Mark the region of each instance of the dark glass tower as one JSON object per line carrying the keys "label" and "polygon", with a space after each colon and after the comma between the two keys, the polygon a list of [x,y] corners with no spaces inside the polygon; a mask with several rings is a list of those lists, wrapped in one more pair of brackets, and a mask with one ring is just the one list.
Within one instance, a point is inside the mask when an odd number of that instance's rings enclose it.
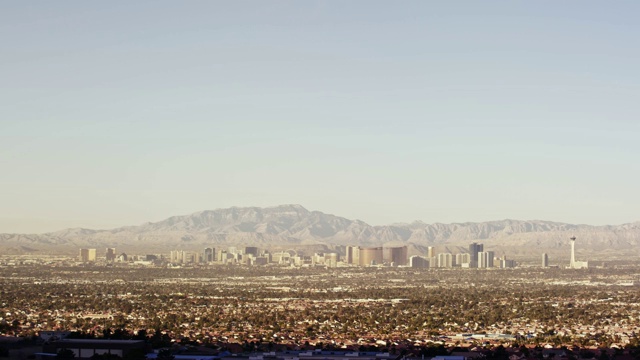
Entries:
{"label": "dark glass tower", "polygon": [[470,267],[474,267],[474,268],[478,267],[478,254],[479,252],[483,252],[483,244],[473,243],[469,245],[470,263]]}

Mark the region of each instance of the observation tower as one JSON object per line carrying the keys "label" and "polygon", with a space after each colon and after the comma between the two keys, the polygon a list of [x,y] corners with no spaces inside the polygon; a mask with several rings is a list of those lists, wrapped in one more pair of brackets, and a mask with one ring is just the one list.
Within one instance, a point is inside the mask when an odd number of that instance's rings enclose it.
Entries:
{"label": "observation tower", "polygon": [[571,250],[571,256],[570,261],[569,268],[574,269],[579,269],[588,268],[588,261],[576,261],[575,258],[575,242],[576,238],[577,237],[573,236],[570,238]]}

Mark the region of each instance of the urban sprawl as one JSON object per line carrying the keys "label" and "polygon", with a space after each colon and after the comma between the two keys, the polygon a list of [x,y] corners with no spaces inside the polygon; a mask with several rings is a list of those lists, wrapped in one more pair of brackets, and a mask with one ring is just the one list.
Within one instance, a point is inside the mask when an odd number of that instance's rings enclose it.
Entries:
{"label": "urban sprawl", "polygon": [[343,254],[329,253],[302,256],[293,251],[269,252],[253,247],[217,251],[210,247],[201,252],[174,251],[168,256],[126,256],[108,248],[105,258],[97,258],[95,249],[80,250],[80,259],[63,256],[0,256],[0,354],[20,358],[100,358],[105,356],[131,358],[219,359],[229,357],[294,360],[302,358],[329,359],[355,358],[362,359],[437,358],[456,360],[487,358],[518,360],[556,357],[560,359],[630,359],[639,354],[640,294],[637,286],[640,270],[637,264],[612,264],[606,267],[587,267],[588,263],[575,260],[573,243],[567,267],[549,266],[544,254],[540,265],[517,265],[503,258],[496,259],[491,251],[485,251],[482,244],[473,243],[466,254],[435,253],[432,247],[425,256],[407,257],[406,247],[345,247]]}

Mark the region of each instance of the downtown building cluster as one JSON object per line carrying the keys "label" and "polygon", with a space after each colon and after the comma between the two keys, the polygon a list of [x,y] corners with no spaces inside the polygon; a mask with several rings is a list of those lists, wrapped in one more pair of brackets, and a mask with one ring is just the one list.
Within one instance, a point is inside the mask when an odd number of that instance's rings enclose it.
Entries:
{"label": "downtown building cluster", "polygon": [[516,266],[516,261],[507,259],[505,255],[500,258],[496,258],[494,251],[484,251],[484,244],[473,243],[468,246],[468,252],[463,252],[455,254],[448,252],[444,252],[438,253],[435,247],[428,247],[426,257],[416,255],[409,258],[409,266],[416,268],[452,268],[456,267],[465,268],[512,268]]}
{"label": "downtown building cluster", "polygon": [[[99,257],[97,248],[80,248],[78,260],[84,263],[90,263],[104,260],[108,263],[135,263],[139,265],[155,265],[168,263],[175,265],[216,264],[223,265],[234,264],[254,266],[264,265],[305,266],[325,266],[329,267],[350,266],[396,266],[418,268],[512,268],[518,264],[505,256],[497,257],[494,251],[484,249],[484,244],[474,242],[469,245],[467,250],[456,253],[446,252],[438,252],[434,246],[428,246],[426,254],[409,256],[407,246],[383,246],[369,247],[355,246],[337,247],[336,251],[326,252],[317,252],[312,255],[304,255],[294,249],[272,252],[253,246],[238,247],[232,246],[222,249],[207,247],[203,251],[185,250],[171,250],[168,256],[151,254],[130,256],[125,253],[116,253],[116,248],[106,248],[104,257]],[[589,269],[589,261],[576,261],[575,250],[575,237],[571,237],[570,261],[567,269]],[[548,254],[543,252],[541,264],[543,268],[551,267]]]}
{"label": "downtown building cluster", "polygon": [[[98,255],[97,249],[93,248],[81,248],[79,251],[79,261],[84,262],[94,262],[98,260]],[[118,260],[121,261],[127,261],[128,258],[126,254],[122,254],[118,255],[115,248],[106,248],[105,255],[105,260],[108,262],[113,262]]]}
{"label": "downtown building cluster", "polygon": [[349,266],[377,266],[427,268],[510,268],[517,266],[514,260],[508,260],[505,255],[497,259],[493,251],[484,251],[484,244],[472,243],[466,252],[453,253],[449,252],[437,252],[435,247],[427,247],[427,254],[409,256],[407,246],[380,246],[372,247],[354,246],[338,247],[336,251],[326,252],[317,252],[312,255],[305,255],[295,250],[275,251],[269,251],[253,246],[238,247],[232,246],[221,249],[206,247],[203,251],[185,250],[173,250],[164,255],[128,255],[124,253],[117,254],[115,248],[107,248],[103,258],[98,259],[96,249],[80,249],[79,262],[88,263],[105,260],[109,263],[133,263],[139,265],[158,265],[167,264],[175,266],[212,265],[236,265],[257,266],[272,265],[301,267],[316,266],[336,267]]}
{"label": "downtown building cluster", "polygon": [[105,261],[108,263],[120,262],[118,263],[136,262],[142,264],[148,263],[149,264],[162,259],[162,257],[154,254],[140,255],[128,255],[125,253],[116,254],[116,248],[111,247],[105,249],[104,257],[98,256],[98,250],[94,248],[83,248],[79,249],[78,261],[85,263],[91,263],[101,261]]}

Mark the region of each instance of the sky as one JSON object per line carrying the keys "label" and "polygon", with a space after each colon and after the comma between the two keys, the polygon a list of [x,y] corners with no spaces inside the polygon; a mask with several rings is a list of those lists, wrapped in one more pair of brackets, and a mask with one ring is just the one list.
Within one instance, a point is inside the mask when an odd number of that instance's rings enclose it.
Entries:
{"label": "sky", "polygon": [[444,223],[508,219],[546,220],[597,225],[640,221],[640,140],[640,46],[639,2],[635,1],[433,1],[140,1],[0,2],[0,233],[41,233],[71,227],[102,229],[138,224],[208,209],[293,204],[378,225],[418,220]]}

